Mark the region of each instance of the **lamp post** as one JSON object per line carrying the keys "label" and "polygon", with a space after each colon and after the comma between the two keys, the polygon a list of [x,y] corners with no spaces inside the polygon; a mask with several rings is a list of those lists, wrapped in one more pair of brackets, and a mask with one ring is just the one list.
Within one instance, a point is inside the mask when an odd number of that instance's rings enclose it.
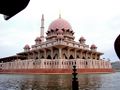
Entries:
{"label": "lamp post", "polygon": [[75,64],[73,67],[73,71],[72,76],[73,74],[72,83],[72,90],[79,90],[78,85],[78,78],[76,77],[78,73],[76,72],[77,70]]}

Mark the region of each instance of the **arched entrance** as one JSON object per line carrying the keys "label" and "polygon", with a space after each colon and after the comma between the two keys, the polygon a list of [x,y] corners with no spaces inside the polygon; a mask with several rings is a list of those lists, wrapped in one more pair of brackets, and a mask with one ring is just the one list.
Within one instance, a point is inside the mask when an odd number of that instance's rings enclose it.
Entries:
{"label": "arched entrance", "polygon": [[69,58],[70,59],[74,59],[74,58],[71,54]]}
{"label": "arched entrance", "polygon": [[81,58],[78,56],[77,54],[77,58]]}
{"label": "arched entrance", "polygon": [[64,60],[65,59],[67,59],[67,57],[65,53],[63,55]]}
{"label": "arched entrance", "polygon": [[38,57],[35,58],[38,59]]}
{"label": "arched entrance", "polygon": [[44,56],[42,56],[41,59],[44,59]]}
{"label": "arched entrance", "polygon": [[47,59],[51,59],[51,56],[49,55],[48,54]]}
{"label": "arched entrance", "polygon": [[52,58],[54,59],[58,59],[58,54],[54,54],[56,55]]}
{"label": "arched entrance", "polygon": [[82,59],[85,59],[84,55]]}

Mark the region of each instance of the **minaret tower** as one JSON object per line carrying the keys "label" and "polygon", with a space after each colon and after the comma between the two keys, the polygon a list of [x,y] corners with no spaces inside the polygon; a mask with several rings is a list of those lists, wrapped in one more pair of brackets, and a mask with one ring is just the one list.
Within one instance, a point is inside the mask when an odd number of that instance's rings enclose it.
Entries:
{"label": "minaret tower", "polygon": [[59,20],[61,18],[61,14],[59,14]]}
{"label": "minaret tower", "polygon": [[40,26],[41,30],[40,33],[40,37],[43,43],[44,41],[44,14],[42,14],[41,23],[41,28]]}

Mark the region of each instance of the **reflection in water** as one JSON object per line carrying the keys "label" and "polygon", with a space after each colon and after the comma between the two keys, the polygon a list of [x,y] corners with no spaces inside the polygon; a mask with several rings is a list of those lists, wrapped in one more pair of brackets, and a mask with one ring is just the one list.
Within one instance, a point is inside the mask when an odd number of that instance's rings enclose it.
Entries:
{"label": "reflection in water", "polygon": [[[15,75],[1,74],[0,77],[0,90],[71,90],[72,88],[71,89],[72,79],[72,75]],[[112,74],[94,74],[86,75],[88,74],[84,75],[78,75],[79,85],[79,90],[119,90],[120,88],[120,73],[114,73]]]}
{"label": "reflection in water", "polygon": [[80,87],[78,88],[85,90],[83,89],[88,90],[98,90],[96,89],[101,87],[101,79],[100,75],[84,75],[80,77],[79,78],[79,85]]}
{"label": "reflection in water", "polygon": [[20,86],[22,90],[64,90],[62,89],[66,90],[70,90],[70,84],[67,84],[71,81],[68,82],[68,80],[63,79],[67,77],[64,77],[64,75],[37,75],[36,77],[36,75],[32,78],[27,78],[25,81],[25,78],[23,83],[22,81]]}

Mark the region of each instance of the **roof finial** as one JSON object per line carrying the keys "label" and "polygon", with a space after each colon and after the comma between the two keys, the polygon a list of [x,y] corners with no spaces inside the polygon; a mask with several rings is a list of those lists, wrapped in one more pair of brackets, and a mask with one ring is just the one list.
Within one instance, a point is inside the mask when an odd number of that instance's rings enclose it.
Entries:
{"label": "roof finial", "polygon": [[59,10],[59,20],[61,17],[61,12]]}
{"label": "roof finial", "polygon": [[41,20],[44,20],[44,14],[42,14],[42,16]]}
{"label": "roof finial", "polygon": [[43,42],[44,40],[44,14],[42,14],[41,23],[41,25],[40,36]]}

